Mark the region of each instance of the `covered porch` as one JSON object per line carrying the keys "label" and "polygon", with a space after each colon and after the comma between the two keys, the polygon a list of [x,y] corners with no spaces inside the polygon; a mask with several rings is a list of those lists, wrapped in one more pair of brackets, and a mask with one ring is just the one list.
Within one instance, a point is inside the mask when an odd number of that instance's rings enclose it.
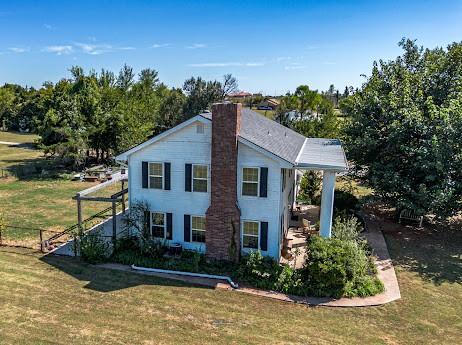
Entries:
{"label": "covered porch", "polygon": [[[334,196],[336,180],[336,175],[344,173],[348,170],[348,165],[344,151],[340,140],[336,139],[307,138],[296,160],[295,173],[295,194],[284,243],[290,249],[300,248],[297,252],[305,249],[303,248],[307,238],[312,235],[319,235],[327,238],[331,237],[334,207]],[[321,202],[320,206],[301,204],[297,203],[297,197],[300,191],[300,187],[301,177],[305,171],[315,171],[322,174]]]}

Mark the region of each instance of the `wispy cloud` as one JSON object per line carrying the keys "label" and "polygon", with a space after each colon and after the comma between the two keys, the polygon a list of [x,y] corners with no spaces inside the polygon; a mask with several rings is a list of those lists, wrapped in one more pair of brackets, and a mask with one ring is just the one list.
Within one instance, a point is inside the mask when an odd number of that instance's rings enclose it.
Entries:
{"label": "wispy cloud", "polygon": [[306,67],[306,66],[300,63],[290,63],[283,68],[286,70],[296,70],[305,69]]}
{"label": "wispy cloud", "polygon": [[293,58],[289,56],[280,56],[282,57],[277,57],[276,60],[278,62],[290,60]]}
{"label": "wispy cloud", "polygon": [[238,62],[214,62],[212,63],[200,63],[190,64],[187,66],[192,67],[198,68],[215,67],[255,67],[262,66],[265,64],[261,62],[248,62],[244,63]]}
{"label": "wispy cloud", "polygon": [[112,45],[108,44],[99,44],[79,43],[75,43],[75,46],[81,50],[84,53],[91,55],[99,55],[103,54],[117,51],[122,50],[133,50],[136,48],[128,46],[122,47],[116,47]]}
{"label": "wispy cloud", "polygon": [[326,65],[336,65],[337,63],[338,62],[330,61],[324,61],[323,64]]}
{"label": "wispy cloud", "polygon": [[172,45],[171,43],[158,43],[154,44],[150,47],[156,49],[158,48],[161,48],[168,47]]}
{"label": "wispy cloud", "polygon": [[24,53],[30,51],[30,48],[28,47],[12,47],[8,48],[8,51],[15,53]]}
{"label": "wispy cloud", "polygon": [[206,44],[202,43],[194,43],[194,44],[186,46],[185,48],[188,49],[197,49],[206,48],[207,46]]}
{"label": "wispy cloud", "polygon": [[53,30],[54,28],[52,25],[48,24],[44,24],[43,27],[48,30]]}
{"label": "wispy cloud", "polygon": [[74,50],[72,46],[70,45],[54,45],[52,46],[48,46],[43,49],[44,52],[53,53],[57,55],[67,55],[71,54]]}

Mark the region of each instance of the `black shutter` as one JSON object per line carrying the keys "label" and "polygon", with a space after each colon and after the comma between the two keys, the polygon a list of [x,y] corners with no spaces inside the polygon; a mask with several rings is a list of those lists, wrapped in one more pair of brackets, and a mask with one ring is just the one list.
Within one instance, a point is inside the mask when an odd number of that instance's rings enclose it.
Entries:
{"label": "black shutter", "polygon": [[268,247],[268,222],[261,222],[260,225],[260,250],[265,251],[267,251]]}
{"label": "black shutter", "polygon": [[262,167],[261,169],[260,167],[260,187],[259,185],[260,193],[259,197],[267,197],[267,193],[268,175],[268,168],[266,168]]}
{"label": "black shutter", "polygon": [[148,162],[142,162],[142,188],[148,188]]}
{"label": "black shutter", "polygon": [[189,242],[191,241],[190,236],[191,238],[191,216],[185,214],[184,217],[184,240],[185,242]]}
{"label": "black shutter", "polygon": [[165,178],[164,183],[164,189],[166,190],[170,190],[171,188],[171,163],[167,162],[165,162],[164,165],[164,174]]}
{"label": "black shutter", "polygon": [[167,217],[166,224],[166,231],[167,231],[166,235],[166,239],[168,240],[172,240],[173,235],[172,232],[172,213],[167,213],[166,216]]}
{"label": "black shutter", "polygon": [[187,192],[191,192],[192,190],[191,186],[192,182],[192,164],[185,164],[185,191]]}

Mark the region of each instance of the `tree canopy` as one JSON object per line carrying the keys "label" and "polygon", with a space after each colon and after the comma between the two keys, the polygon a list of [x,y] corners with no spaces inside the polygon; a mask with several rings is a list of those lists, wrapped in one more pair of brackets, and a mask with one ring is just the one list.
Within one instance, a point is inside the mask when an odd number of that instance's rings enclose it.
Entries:
{"label": "tree canopy", "polygon": [[462,43],[453,43],[446,48],[426,49],[417,45],[415,41],[404,39],[399,43],[403,50],[403,54],[392,61],[379,61],[374,64],[372,72],[360,89],[343,101],[342,108],[345,114],[352,118],[346,129],[348,157],[353,160],[358,176],[369,182],[378,194],[398,207],[412,209],[419,213],[433,213],[438,216],[444,217],[453,215],[462,209]]}

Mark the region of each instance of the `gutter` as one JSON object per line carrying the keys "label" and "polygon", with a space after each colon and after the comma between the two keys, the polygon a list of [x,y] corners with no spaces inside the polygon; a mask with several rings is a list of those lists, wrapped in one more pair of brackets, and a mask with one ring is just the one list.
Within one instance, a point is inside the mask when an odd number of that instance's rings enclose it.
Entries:
{"label": "gutter", "polygon": [[213,275],[197,273],[180,271],[167,270],[163,269],[148,268],[136,266],[132,264],[131,267],[134,270],[139,271],[159,273],[179,275],[182,276],[186,276],[204,278],[211,279],[224,280],[228,282],[231,286],[232,288],[236,289],[238,288],[238,284],[233,281],[229,276]]}

